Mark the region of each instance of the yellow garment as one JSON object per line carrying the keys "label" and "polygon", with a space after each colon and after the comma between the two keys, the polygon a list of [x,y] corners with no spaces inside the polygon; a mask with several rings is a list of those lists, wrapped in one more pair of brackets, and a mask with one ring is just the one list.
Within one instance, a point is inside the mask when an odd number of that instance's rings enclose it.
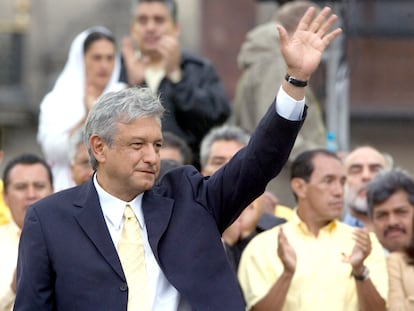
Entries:
{"label": "yellow garment", "polygon": [[[326,310],[345,311],[359,311],[355,280],[350,276],[351,270],[351,265],[342,261],[342,253],[351,254],[354,244],[352,236],[353,228],[337,221],[333,221],[321,230],[317,238],[307,230],[307,226],[300,220],[295,212],[291,221],[281,225],[289,242],[296,251],[297,259],[296,271],[294,275],[282,311]],[[264,297],[275,283],[283,270],[283,266],[277,254],[277,238],[280,225],[260,234],[249,243],[243,252],[238,272],[239,279],[247,305],[247,311]],[[384,251],[373,233],[371,236],[372,252],[365,262],[370,272],[370,276],[380,295],[386,300],[388,288],[388,281]]]}
{"label": "yellow garment", "polygon": [[405,254],[397,252],[392,252],[387,259],[389,282],[388,311],[405,311],[414,310],[414,266],[408,264]]}
{"label": "yellow garment", "polygon": [[128,304],[127,309],[128,311],[139,310],[150,310],[148,298],[147,276],[144,247],[139,223],[130,205],[126,205],[124,213],[124,218],[125,220],[121,236],[118,247],[118,253],[122,266],[128,285]]}
{"label": "yellow garment", "polygon": [[287,206],[282,205],[278,204],[275,208],[275,213],[274,213],[276,217],[283,218],[287,220],[287,221],[291,220],[294,212],[293,213],[293,209]]}
{"label": "yellow garment", "polygon": [[0,226],[0,311],[12,311],[15,298],[15,293],[12,291],[11,286],[15,269],[16,269],[18,253],[18,246],[20,234],[20,230],[18,226],[12,221],[8,223]]}
{"label": "yellow garment", "polygon": [[7,223],[10,221],[11,217],[9,209],[5,203],[3,199],[3,182],[4,181],[0,180],[0,225],[2,225]]}

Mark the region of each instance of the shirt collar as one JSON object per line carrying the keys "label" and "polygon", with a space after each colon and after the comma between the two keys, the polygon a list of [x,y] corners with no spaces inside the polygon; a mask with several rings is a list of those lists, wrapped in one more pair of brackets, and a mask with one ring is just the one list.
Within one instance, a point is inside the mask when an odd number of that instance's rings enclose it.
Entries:
{"label": "shirt collar", "polygon": [[[297,228],[301,230],[304,234],[311,234],[306,223],[302,220],[300,218],[297,213],[297,209],[295,209],[292,216],[291,222],[293,222]],[[338,222],[338,220],[334,219],[321,229],[320,232],[325,232],[329,233],[336,229],[337,228]]]}
{"label": "shirt collar", "polygon": [[110,194],[101,187],[97,181],[96,174],[95,174],[93,179],[94,185],[97,191],[102,211],[104,215],[112,224],[115,228],[120,229],[124,221],[123,216],[124,211],[126,204],[129,204],[133,210],[137,218],[142,230],[145,226],[145,221],[144,216],[142,210],[142,201],[143,193],[137,195],[134,199],[129,202],[126,202]]}

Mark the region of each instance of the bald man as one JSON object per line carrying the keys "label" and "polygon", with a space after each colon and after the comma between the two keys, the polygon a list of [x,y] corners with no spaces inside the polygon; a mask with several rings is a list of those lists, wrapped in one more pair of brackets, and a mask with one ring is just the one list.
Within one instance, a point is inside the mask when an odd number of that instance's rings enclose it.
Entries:
{"label": "bald man", "polygon": [[385,169],[390,169],[392,166],[392,161],[384,154],[371,146],[361,146],[356,148],[347,155],[344,160],[345,170],[346,168],[345,200],[345,212],[343,221],[348,224],[355,227],[366,227],[372,231],[372,223],[368,213],[368,208],[366,196],[366,186],[379,172]]}

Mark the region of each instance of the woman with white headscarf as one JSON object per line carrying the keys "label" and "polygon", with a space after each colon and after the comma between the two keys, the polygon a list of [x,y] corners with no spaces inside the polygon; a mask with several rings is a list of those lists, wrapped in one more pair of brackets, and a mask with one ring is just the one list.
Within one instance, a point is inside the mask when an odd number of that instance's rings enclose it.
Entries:
{"label": "woman with white headscarf", "polygon": [[67,61],[52,90],[44,98],[40,106],[39,125],[37,139],[42,148],[43,153],[46,159],[51,166],[54,178],[54,187],[56,192],[74,185],[70,169],[68,143],[71,135],[82,126],[92,105],[99,96],[107,92],[119,90],[127,86],[118,81],[120,70],[120,58],[116,50],[115,40],[111,32],[103,27],[92,27],[77,35],[71,45]]}

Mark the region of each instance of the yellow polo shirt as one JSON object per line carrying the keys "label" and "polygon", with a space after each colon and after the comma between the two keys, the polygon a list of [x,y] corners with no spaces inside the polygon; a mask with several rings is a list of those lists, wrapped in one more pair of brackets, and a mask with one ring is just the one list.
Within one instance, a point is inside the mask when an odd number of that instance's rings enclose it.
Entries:
{"label": "yellow polo shirt", "polygon": [[[359,310],[355,281],[350,275],[351,271],[351,264],[342,261],[342,253],[351,254],[354,244],[352,236],[353,228],[338,221],[333,221],[321,230],[317,238],[307,230],[307,226],[303,223],[295,212],[290,221],[282,225],[289,242],[296,251],[297,259],[296,269],[282,311],[308,311],[320,310],[353,311]],[[256,236],[247,246],[242,255],[238,272],[239,281],[243,291],[247,306],[245,310],[250,310],[255,304],[263,298],[275,283],[283,270],[283,266],[277,254],[277,238],[280,225]],[[371,236],[372,252],[364,262],[370,272],[370,278],[381,296],[386,300],[388,289],[388,281],[385,256],[383,249],[373,233]]]}
{"label": "yellow polo shirt", "polygon": [[11,217],[9,209],[5,203],[3,199],[3,182],[4,181],[0,180],[0,225],[2,225],[7,223],[10,221]]}

